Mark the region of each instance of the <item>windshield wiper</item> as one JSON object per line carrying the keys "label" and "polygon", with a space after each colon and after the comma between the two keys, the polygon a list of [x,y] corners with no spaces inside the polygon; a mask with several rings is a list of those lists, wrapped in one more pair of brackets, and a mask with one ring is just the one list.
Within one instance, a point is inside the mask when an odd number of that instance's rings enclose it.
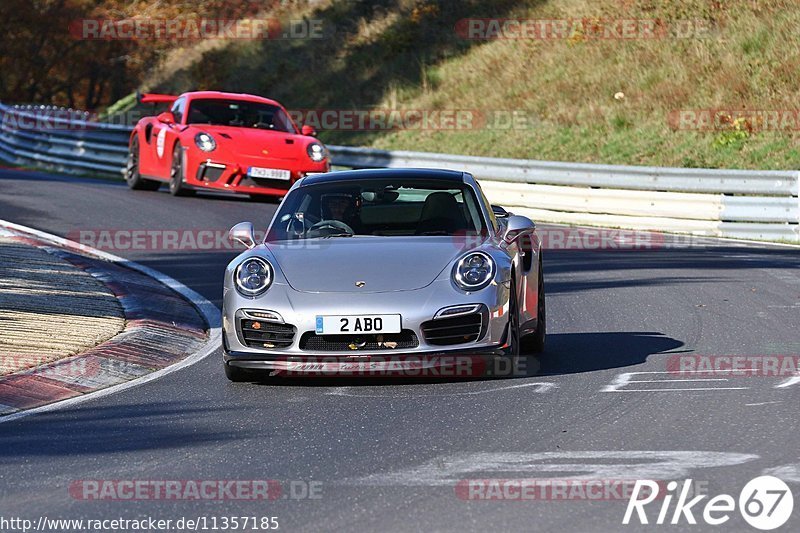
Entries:
{"label": "windshield wiper", "polygon": [[324,239],[338,237],[353,237],[354,235],[353,233],[345,232],[341,232],[339,233],[334,233],[326,235],[322,237],[320,237]]}

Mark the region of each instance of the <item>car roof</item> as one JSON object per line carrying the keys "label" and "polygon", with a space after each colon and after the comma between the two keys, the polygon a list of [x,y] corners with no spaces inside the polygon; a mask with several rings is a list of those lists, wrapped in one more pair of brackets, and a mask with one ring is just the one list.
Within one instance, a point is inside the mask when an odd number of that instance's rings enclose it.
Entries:
{"label": "car roof", "polygon": [[444,169],[405,168],[401,169],[368,169],[330,172],[311,175],[303,178],[302,186],[340,181],[349,181],[367,179],[388,179],[397,178],[406,179],[413,178],[439,180],[455,182],[464,182],[464,172]]}
{"label": "car roof", "polygon": [[242,93],[235,93],[216,91],[194,91],[181,94],[189,99],[224,99],[246,101],[264,103],[281,106],[277,101],[260,96]]}

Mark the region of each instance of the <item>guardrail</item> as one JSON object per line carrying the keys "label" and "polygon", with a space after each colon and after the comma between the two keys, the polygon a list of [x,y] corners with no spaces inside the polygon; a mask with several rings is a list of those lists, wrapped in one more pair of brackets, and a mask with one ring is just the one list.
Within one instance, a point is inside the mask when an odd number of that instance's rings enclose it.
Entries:
{"label": "guardrail", "polygon": [[[333,165],[355,168],[449,168],[467,171],[479,179],[490,200],[539,221],[680,232],[717,236],[800,242],[800,172],[693,169],[599,165],[481,157],[336,146],[329,146]],[[40,106],[10,107],[0,104],[0,159],[14,164],[39,166],[64,172],[104,174],[119,177],[126,163],[128,138],[132,127],[87,121],[74,111]]]}
{"label": "guardrail", "polygon": [[64,172],[105,174],[120,177],[126,161],[128,140],[132,127],[107,124],[82,120],[82,113],[69,109],[40,106],[27,106],[11,107],[0,104],[0,158],[13,164],[39,166]]}

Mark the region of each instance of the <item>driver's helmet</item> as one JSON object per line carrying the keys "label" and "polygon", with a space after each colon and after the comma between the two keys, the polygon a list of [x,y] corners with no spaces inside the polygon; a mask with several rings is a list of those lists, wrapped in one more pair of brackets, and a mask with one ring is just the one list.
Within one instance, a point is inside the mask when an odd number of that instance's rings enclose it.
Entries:
{"label": "driver's helmet", "polygon": [[321,216],[323,220],[333,220],[346,221],[351,220],[357,215],[359,206],[358,195],[342,192],[328,193],[322,195],[320,199]]}

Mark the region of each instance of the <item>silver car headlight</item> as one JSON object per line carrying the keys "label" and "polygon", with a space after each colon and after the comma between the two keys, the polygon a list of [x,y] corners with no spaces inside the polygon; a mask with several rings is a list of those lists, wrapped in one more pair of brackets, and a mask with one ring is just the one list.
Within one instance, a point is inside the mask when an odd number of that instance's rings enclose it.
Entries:
{"label": "silver car headlight", "polygon": [[495,273],[495,263],[491,256],[484,252],[470,252],[456,262],[453,272],[453,278],[456,284],[462,289],[466,291],[476,291],[488,286],[494,277]]}
{"label": "silver car headlight", "polygon": [[326,158],[327,154],[325,147],[322,144],[314,142],[315,143],[310,143],[307,147],[307,152],[310,159],[315,162],[321,162]]}
{"label": "silver car headlight", "polygon": [[234,280],[237,290],[243,295],[249,297],[253,297],[264,293],[270,286],[273,280],[273,269],[269,262],[263,259],[256,257],[251,257],[246,259],[236,267],[234,274]]}
{"label": "silver car headlight", "polygon": [[199,149],[205,152],[210,152],[216,149],[216,143],[213,137],[209,133],[201,132],[195,135],[195,143]]}

